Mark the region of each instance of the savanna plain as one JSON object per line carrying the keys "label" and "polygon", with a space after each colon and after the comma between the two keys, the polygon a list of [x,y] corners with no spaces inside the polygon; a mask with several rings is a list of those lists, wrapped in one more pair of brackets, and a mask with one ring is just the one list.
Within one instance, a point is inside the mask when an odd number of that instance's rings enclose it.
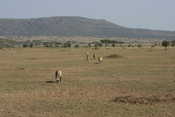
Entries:
{"label": "savanna plain", "polygon": [[[0,49],[0,117],[174,117],[175,115],[175,48],[169,48],[165,51],[163,47],[154,47],[156,48],[145,47],[139,48],[135,47],[131,48],[126,47],[124,48],[116,47],[114,48],[100,48],[96,50],[88,48],[8,48]],[[54,82],[54,72],[57,70],[63,70],[63,82],[58,84]],[[95,52],[97,56],[103,56],[104,59],[102,63],[98,64],[96,60],[93,60],[92,55]],[[86,51],[90,51],[90,62],[86,61]]]}

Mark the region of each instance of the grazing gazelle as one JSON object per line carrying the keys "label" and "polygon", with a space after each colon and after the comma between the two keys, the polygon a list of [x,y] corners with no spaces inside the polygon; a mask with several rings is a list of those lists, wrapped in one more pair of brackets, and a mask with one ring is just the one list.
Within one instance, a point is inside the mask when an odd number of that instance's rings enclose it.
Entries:
{"label": "grazing gazelle", "polygon": [[61,70],[57,71],[59,70],[56,70],[55,75],[55,79],[58,84],[60,82],[61,83],[63,75]]}

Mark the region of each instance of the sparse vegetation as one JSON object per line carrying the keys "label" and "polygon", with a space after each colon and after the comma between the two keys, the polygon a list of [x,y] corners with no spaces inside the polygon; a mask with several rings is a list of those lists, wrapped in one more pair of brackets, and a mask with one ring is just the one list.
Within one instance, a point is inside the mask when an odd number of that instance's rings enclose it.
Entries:
{"label": "sparse vegetation", "polygon": [[[94,64],[93,62],[87,63],[85,56],[85,51],[91,51],[91,48],[44,48],[5,48],[4,51],[0,51],[0,116],[5,117],[56,117],[60,116],[73,117],[104,117],[108,116],[113,117],[171,117],[175,116],[175,104],[174,100],[175,88],[174,70],[175,62],[175,53],[174,55],[175,48],[169,48],[165,57],[161,47],[157,47],[152,52],[148,52],[150,45],[149,47],[135,48],[128,48],[126,47],[124,51],[120,48],[105,49],[103,47],[95,51],[98,56],[117,56],[115,54],[126,57],[127,59],[122,58],[120,59],[107,59],[106,57],[102,64]],[[64,70],[64,81],[59,85],[55,83],[52,83],[53,77],[53,73],[58,69]]]}

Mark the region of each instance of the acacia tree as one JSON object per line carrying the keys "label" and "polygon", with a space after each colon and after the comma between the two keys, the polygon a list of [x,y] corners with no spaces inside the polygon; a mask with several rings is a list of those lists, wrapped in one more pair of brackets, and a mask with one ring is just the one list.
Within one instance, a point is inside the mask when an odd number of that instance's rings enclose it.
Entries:
{"label": "acacia tree", "polygon": [[163,41],[162,41],[161,45],[166,48],[164,49],[167,50],[167,48],[169,45],[170,44],[169,41],[165,40]]}
{"label": "acacia tree", "polygon": [[71,46],[71,42],[68,41],[64,43],[63,46],[65,48],[70,48]]}

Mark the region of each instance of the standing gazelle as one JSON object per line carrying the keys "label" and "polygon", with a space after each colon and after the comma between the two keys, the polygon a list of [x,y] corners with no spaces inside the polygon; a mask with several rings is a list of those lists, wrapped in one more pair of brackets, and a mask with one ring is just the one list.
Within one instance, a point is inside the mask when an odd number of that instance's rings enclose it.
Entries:
{"label": "standing gazelle", "polygon": [[57,71],[59,70],[56,70],[55,75],[55,80],[58,84],[60,82],[61,83],[63,75],[61,70]]}

